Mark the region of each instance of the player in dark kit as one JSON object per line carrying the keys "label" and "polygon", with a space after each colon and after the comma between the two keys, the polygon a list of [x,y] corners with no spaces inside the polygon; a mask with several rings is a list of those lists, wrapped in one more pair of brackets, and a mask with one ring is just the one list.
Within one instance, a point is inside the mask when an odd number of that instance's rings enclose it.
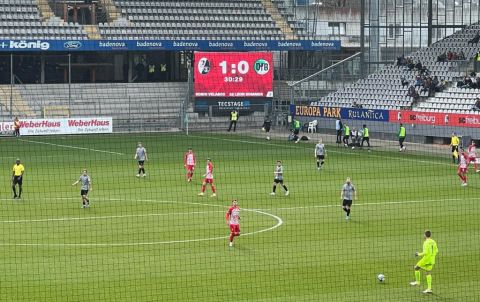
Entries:
{"label": "player in dark kit", "polygon": [[74,186],[78,184],[79,183],[81,183],[81,190],[80,194],[82,198],[82,208],[86,208],[90,206],[90,201],[88,197],[88,193],[92,190],[92,184],[90,176],[87,173],[87,171],[88,170],[84,169],[78,180],[71,185]]}
{"label": "player in dark kit", "polygon": [[350,213],[353,201],[353,199],[357,200],[357,192],[355,187],[352,183],[350,178],[348,177],[345,184],[343,185],[341,193],[342,207],[343,209],[346,213],[346,219],[349,220],[350,218]]}
{"label": "player in dark kit", "polygon": [[270,195],[274,196],[276,193],[276,186],[279,184],[284,188],[285,192],[285,196],[287,196],[289,195],[289,191],[287,187],[284,183],[283,176],[283,168],[282,163],[279,159],[275,168],[274,175],[274,179],[272,191],[270,194]]}

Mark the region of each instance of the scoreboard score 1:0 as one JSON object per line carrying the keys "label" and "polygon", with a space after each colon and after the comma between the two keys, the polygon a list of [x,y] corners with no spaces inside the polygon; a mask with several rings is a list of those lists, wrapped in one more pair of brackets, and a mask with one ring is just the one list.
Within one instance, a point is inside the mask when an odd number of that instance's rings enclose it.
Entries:
{"label": "scoreboard score 1:0", "polygon": [[273,71],[272,54],[267,52],[195,52],[195,57],[194,88],[196,97],[273,97]]}

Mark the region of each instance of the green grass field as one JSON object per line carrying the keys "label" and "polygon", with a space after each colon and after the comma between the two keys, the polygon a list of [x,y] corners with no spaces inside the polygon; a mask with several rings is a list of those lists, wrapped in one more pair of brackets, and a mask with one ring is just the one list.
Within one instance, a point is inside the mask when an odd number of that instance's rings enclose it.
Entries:
{"label": "green grass field", "polygon": [[[480,175],[469,174],[469,187],[461,187],[454,167],[445,156],[380,151],[369,152],[327,146],[328,157],[322,172],[316,170],[312,143],[292,144],[285,141],[266,141],[249,137],[202,134],[166,134],[51,137],[7,138],[1,140],[2,194],[0,214],[0,301],[478,301],[480,296],[479,267]],[[411,288],[408,283],[413,279],[414,252],[422,248],[424,229],[431,229],[440,249],[433,275],[433,295],[423,296],[424,278],[421,288]],[[242,236],[236,239],[235,248],[228,247],[228,229],[223,216],[232,198],[238,198],[242,213]],[[347,222],[340,206],[340,190],[346,176],[351,176],[359,194],[352,211],[352,219]],[[17,156],[26,164],[23,200],[11,200],[10,170]],[[206,157],[212,157],[218,198],[198,197]],[[79,188],[71,186],[86,166],[93,181],[91,209],[81,209]],[[276,197],[269,196],[276,159],[283,160],[290,196],[285,197],[280,187]],[[150,158],[146,166],[148,178],[136,179],[136,163],[133,158],[137,140],[144,142]],[[193,183],[185,182],[182,157],[189,145],[195,150],[199,161]],[[378,283],[375,276],[380,273],[386,274],[386,283]]]}

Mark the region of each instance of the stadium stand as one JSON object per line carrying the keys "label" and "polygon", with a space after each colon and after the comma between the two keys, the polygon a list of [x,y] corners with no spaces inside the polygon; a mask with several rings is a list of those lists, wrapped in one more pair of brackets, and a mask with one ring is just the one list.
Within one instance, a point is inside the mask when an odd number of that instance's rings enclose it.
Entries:
{"label": "stadium stand", "polygon": [[[171,38],[180,39],[184,38],[207,39],[284,39],[286,36],[276,24],[271,15],[266,12],[265,8],[260,0],[236,1],[219,0],[198,2],[194,1],[130,1],[118,0],[114,2],[122,17],[111,23],[99,23],[100,34],[106,39],[156,39]],[[291,35],[291,30],[286,34]]]}
{"label": "stadium stand", "polygon": [[[445,90],[429,97],[427,92],[422,90],[422,87],[414,87],[420,98],[418,102],[414,102],[414,98],[408,95],[408,89],[415,84],[415,79],[421,72],[415,68],[411,69],[405,66],[388,65],[360,80],[319,99],[316,104],[323,105],[351,106],[355,103],[367,109],[379,108],[384,109],[407,109],[433,111],[479,113],[471,109],[478,95],[478,90],[468,90],[454,87],[457,80],[463,78],[469,60],[475,57],[480,47],[469,42],[478,32],[480,25],[476,24],[457,32],[427,48],[423,48],[409,56],[415,63],[420,62],[428,71],[431,77],[437,76],[439,80],[445,80],[448,84]],[[439,62],[438,57],[447,51],[463,53],[466,60]],[[305,89],[311,89],[315,87],[311,82],[302,83]]]}
{"label": "stadium stand", "polygon": [[[17,85],[19,96],[16,104],[28,104],[30,115],[39,118],[45,114],[50,115],[65,115],[65,108],[69,108],[68,112],[73,116],[111,116],[116,120],[115,127],[120,131],[126,131],[131,127],[136,127],[136,129],[155,130],[151,127],[160,127],[164,128],[177,127],[181,107],[186,95],[185,83],[107,83],[103,84],[72,84],[70,92],[73,101],[68,105],[69,88],[67,84],[25,85]],[[9,98],[9,91],[5,93],[5,98]],[[0,99],[4,102],[0,93]]]}
{"label": "stadium stand", "polygon": [[60,39],[58,40],[75,39],[80,40],[87,39],[87,33],[80,25],[72,23],[67,23],[55,16],[49,15],[47,19],[42,18],[39,5],[33,0],[0,0],[0,39]]}

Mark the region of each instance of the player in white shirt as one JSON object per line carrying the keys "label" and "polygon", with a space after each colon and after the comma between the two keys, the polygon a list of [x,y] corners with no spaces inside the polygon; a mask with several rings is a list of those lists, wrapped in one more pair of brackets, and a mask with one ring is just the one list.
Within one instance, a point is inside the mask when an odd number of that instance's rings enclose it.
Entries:
{"label": "player in white shirt", "polygon": [[229,226],[230,229],[229,244],[232,248],[233,244],[234,237],[240,236],[240,208],[238,207],[238,203],[236,199],[232,200],[232,205],[228,210],[225,216],[226,221]]}
{"label": "player in white shirt", "polygon": [[468,164],[472,163],[473,161],[474,165],[474,168],[476,173],[480,172],[480,171],[478,168],[478,160],[476,150],[475,140],[471,140],[471,144],[468,147]]}
{"label": "player in white shirt", "polygon": [[214,185],[213,174],[213,165],[210,159],[208,157],[207,161],[206,172],[204,175],[204,180],[202,184],[201,191],[198,195],[199,196],[204,196],[205,191],[206,189],[206,185],[209,184],[210,184],[212,190],[212,194],[211,197],[216,197],[216,189]]}
{"label": "player in white shirt", "polygon": [[460,178],[462,182],[461,186],[467,186],[467,175],[468,161],[468,157],[466,152],[462,149],[461,153],[459,155],[459,163],[458,167],[457,174]]}
{"label": "player in white shirt", "polygon": [[186,173],[186,177],[188,182],[191,182],[192,180],[193,175],[196,163],[196,157],[192,149],[193,148],[189,148],[187,152],[184,155],[184,166],[187,172]]}

